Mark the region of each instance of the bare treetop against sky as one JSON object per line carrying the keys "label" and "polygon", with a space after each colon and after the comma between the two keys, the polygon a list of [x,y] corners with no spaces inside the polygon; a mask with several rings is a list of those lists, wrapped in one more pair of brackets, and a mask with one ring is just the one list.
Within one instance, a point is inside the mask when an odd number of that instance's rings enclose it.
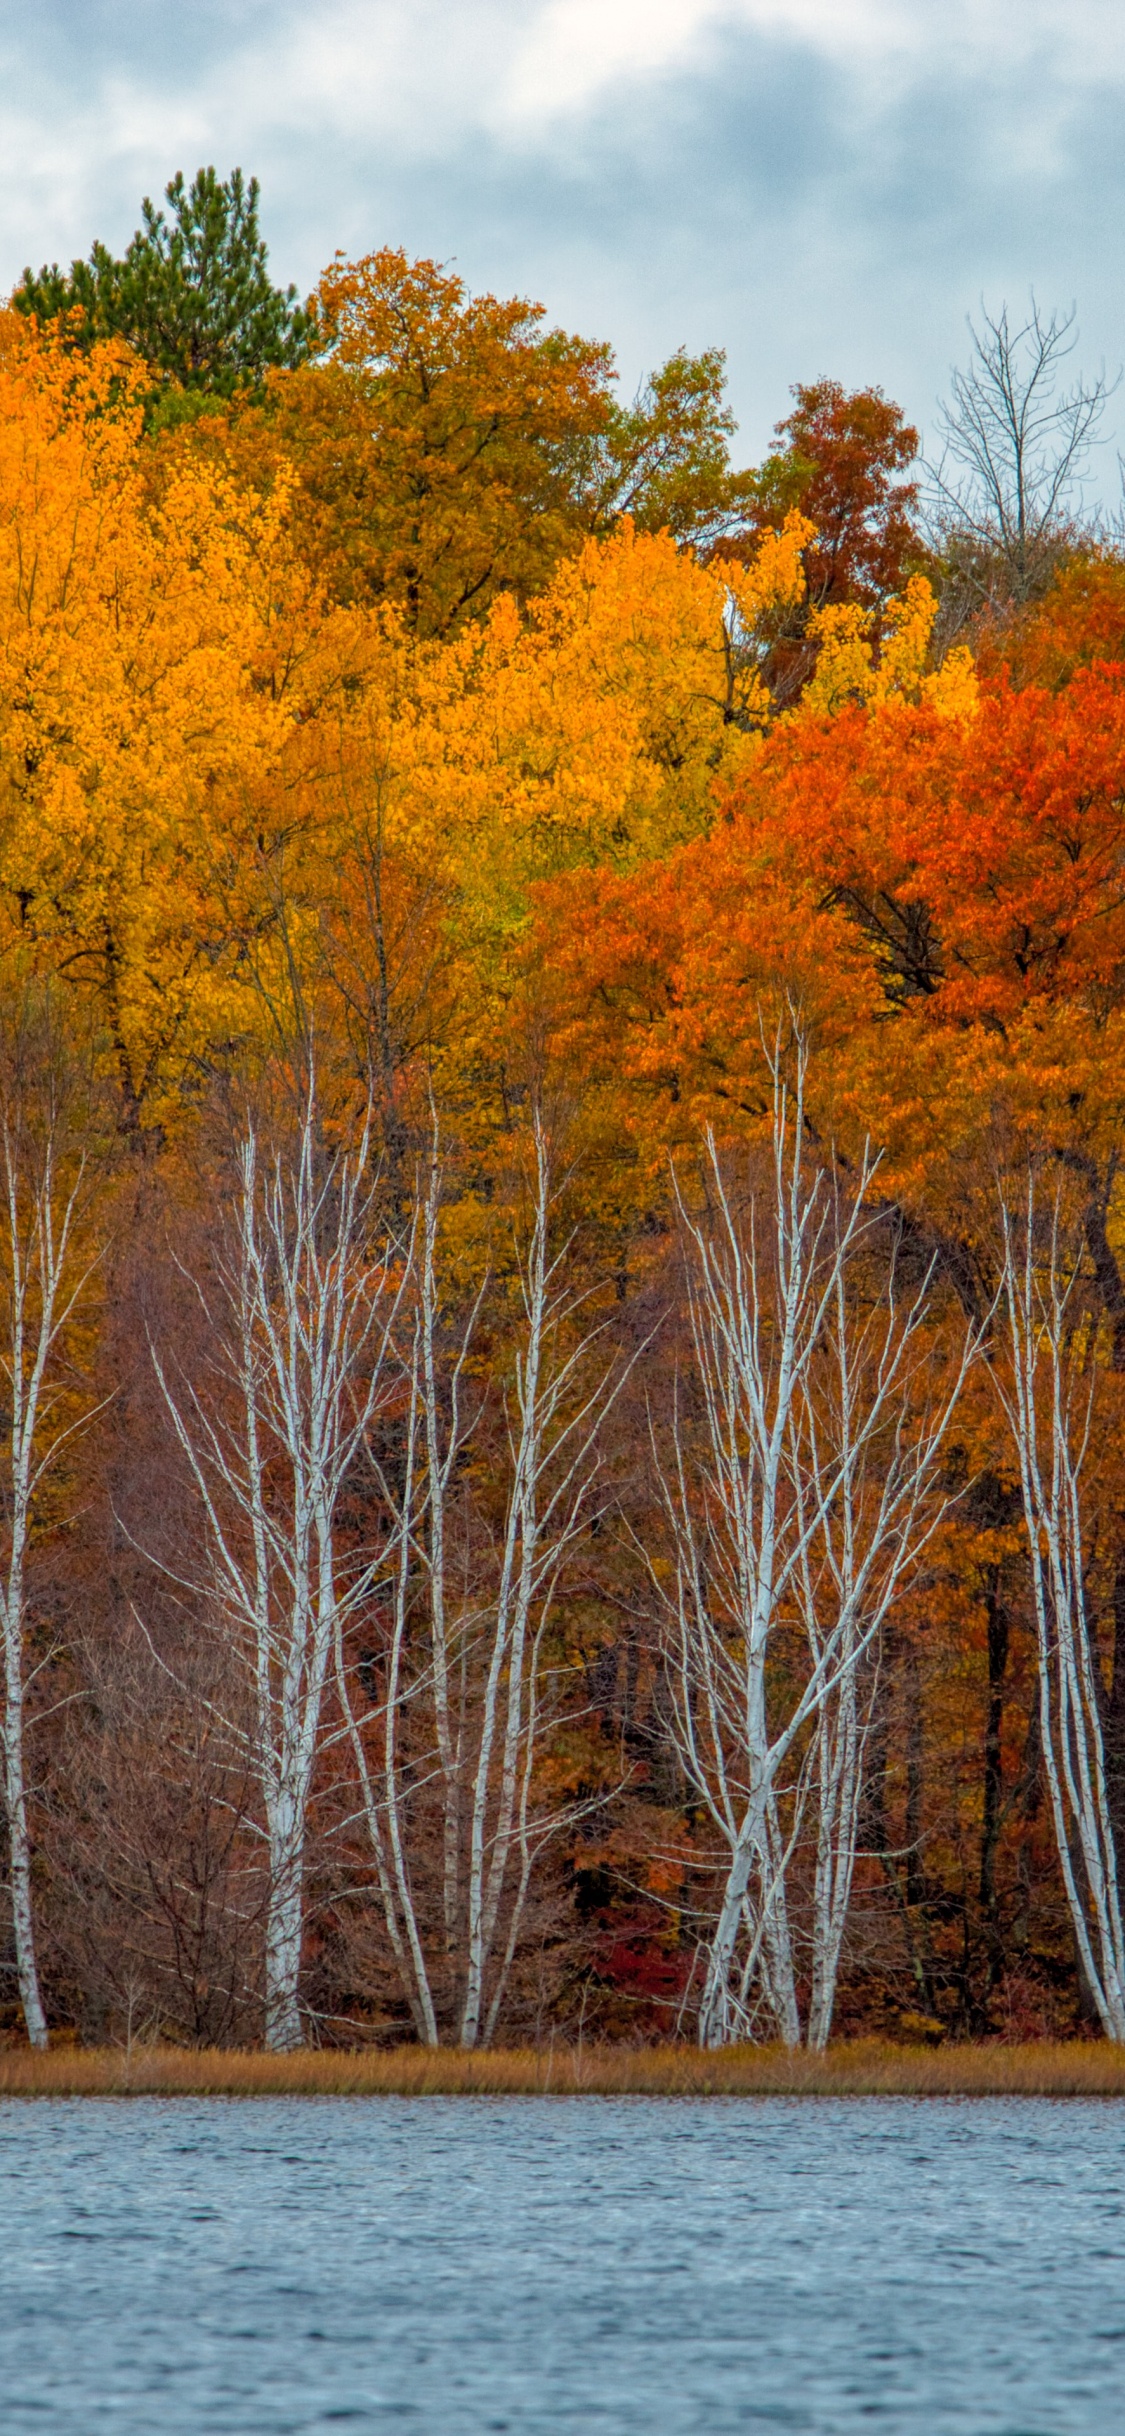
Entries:
{"label": "bare treetop against sky", "polygon": [[25,262],[86,252],[95,234],[121,248],[137,223],[140,195],[207,161],[258,173],[275,277],[308,285],[332,251],[393,243],[455,261],[471,285],[534,293],[566,324],[614,340],[627,384],[677,345],[725,344],[748,450],[759,452],[793,382],[831,372],[851,384],[879,380],[925,427],[978,298],[1078,303],[1086,365],[1120,359],[1125,15],[1118,0],[830,0],[216,0],[42,0],[34,11],[7,0],[0,37],[0,134],[7,171],[0,200],[0,284],[13,284]]}

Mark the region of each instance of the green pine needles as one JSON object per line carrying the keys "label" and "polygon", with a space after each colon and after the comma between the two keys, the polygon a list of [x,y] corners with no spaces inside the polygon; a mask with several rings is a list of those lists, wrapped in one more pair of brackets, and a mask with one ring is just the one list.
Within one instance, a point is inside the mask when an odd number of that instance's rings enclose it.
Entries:
{"label": "green pine needles", "polygon": [[258,220],[259,184],[236,168],[225,182],[211,166],[199,170],[189,188],[179,172],[165,188],[166,212],[143,199],[142,224],[119,260],[98,240],[86,260],[75,260],[66,272],[56,264],[25,274],[11,301],[18,310],[45,323],[65,317],[70,342],[82,349],[110,336],[126,340],[157,374],[158,394],[180,392],[227,396],[259,384],[269,366],[295,366],[308,354],[309,322],[292,285],[283,291],[272,284]]}

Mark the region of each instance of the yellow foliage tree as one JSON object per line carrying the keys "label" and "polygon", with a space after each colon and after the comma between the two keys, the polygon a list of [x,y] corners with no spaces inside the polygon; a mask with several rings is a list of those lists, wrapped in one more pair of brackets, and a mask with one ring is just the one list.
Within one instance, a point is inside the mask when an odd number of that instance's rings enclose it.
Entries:
{"label": "yellow foliage tree", "polygon": [[937,608],[936,596],[924,576],[911,577],[902,594],[888,603],[882,613],[884,635],[877,659],[874,646],[877,613],[854,602],[825,608],[811,615],[809,637],[820,646],[817,666],[794,717],[804,712],[831,713],[850,701],[876,708],[893,702],[928,701],[945,716],[971,716],[978,702],[978,686],[973,655],[962,645],[950,651],[938,669],[927,669]]}
{"label": "yellow foliage tree", "polygon": [[10,314],[0,344],[0,871],[7,943],[96,994],[128,1131],[156,1122],[187,1067],[231,1028],[230,980],[240,932],[255,918],[245,899],[263,855],[254,816],[300,710],[296,674],[305,594],[287,551],[283,488],[266,501],[236,489],[207,465],[180,458],[158,479],[141,442],[140,376],[130,356],[111,342],[79,358],[43,344]]}
{"label": "yellow foliage tree", "polygon": [[455,981],[457,1056],[488,1063],[533,882],[587,862],[630,869],[707,828],[717,785],[730,785],[771,714],[755,641],[760,620],[796,595],[808,526],[796,516],[746,564],[706,563],[624,520],[607,540],[589,542],[526,608],[505,592],[482,622],[444,640],[423,636],[400,608],[325,605],[301,559],[301,521],[283,462],[259,490],[186,432],[154,448],[141,430],[141,375],[112,343],[79,358],[42,343],[12,316],[0,361],[0,880],[10,941],[95,995],[127,1131],[167,1123],[192,1073],[237,1050],[263,1021],[316,990],[320,939],[353,1017],[361,1012],[367,1070],[390,1079],[423,1042],[447,1038]]}
{"label": "yellow foliage tree", "polygon": [[795,517],[781,535],[769,534],[751,565],[699,564],[667,535],[638,535],[626,520],[607,541],[588,543],[523,615],[510,595],[499,600],[483,625],[444,644],[421,643],[389,616],[338,620],[333,632],[352,652],[349,669],[303,740],[305,783],[316,797],[334,967],[369,1026],[369,1056],[386,1081],[423,1038],[448,1037],[447,1015],[456,1001],[457,1056],[490,1064],[511,982],[511,951],[524,932],[532,883],[598,861],[625,871],[699,834],[711,819],[716,784],[729,784],[752,753],[771,706],[755,658],[755,622],[796,590],[806,525]]}

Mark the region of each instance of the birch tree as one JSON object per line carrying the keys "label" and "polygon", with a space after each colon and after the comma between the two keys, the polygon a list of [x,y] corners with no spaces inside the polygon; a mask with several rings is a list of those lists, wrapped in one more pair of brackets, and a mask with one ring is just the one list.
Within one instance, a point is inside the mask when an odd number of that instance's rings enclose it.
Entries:
{"label": "birch tree", "polygon": [[1045,1215],[1037,1203],[1034,1174],[1029,1168],[1026,1195],[1018,1223],[1002,1200],[1003,1256],[1000,1312],[1006,1325],[1006,1365],[994,1365],[994,1378],[1016,1451],[1027,1536],[1037,1636],[1040,1737],[1055,1837],[1078,1953],[1105,2035],[1116,2042],[1125,2041],[1125,1952],[1118,1870],[1107,1792],[1099,1660],[1089,1612],[1082,1479],[1089,1453],[1097,1380],[1097,1351],[1082,1303],[1081,1260],[1069,1253],[1058,1198]]}
{"label": "birch tree", "polygon": [[311,1086],[289,1148],[264,1154],[253,1125],[240,1141],[235,1216],[213,1291],[199,1284],[209,1332],[212,1393],[174,1383],[158,1350],[154,1354],[160,1385],[199,1498],[210,1561],[205,1590],[218,1621],[243,1658],[252,1691],[251,1755],[263,1804],[269,1882],[265,1945],[265,2031],[267,2048],[286,2052],[304,2043],[299,1994],[308,1814],[335,1634],[365,1586],[365,1568],[342,1561],[336,1528],[341,1490],[389,1387],[389,1337],[403,1277],[387,1250],[372,1246],[376,1190],[369,1177],[370,1133],[365,1125],[354,1152],[327,1153]]}
{"label": "birch tree", "polygon": [[793,1091],[786,1086],[780,1039],[770,1058],[773,1093],[768,1187],[753,1196],[745,1224],[732,1201],[713,1142],[707,1151],[708,1219],[681,1214],[688,1256],[692,1375],[700,1422],[693,1436],[679,1404],[669,1446],[658,1449],[674,1546],[673,1655],[676,1733],[681,1761],[726,1851],[721,1897],[707,1952],[698,2037],[708,2047],[751,2034],[761,2013],[789,2046],[803,2036],[786,1874],[815,1786],[820,1804],[809,2039],[827,2040],[855,1853],[863,1738],[856,1673],[931,1542],[946,1503],[934,1490],[940,1451],[970,1353],[967,1341],[947,1371],[932,1374],[924,1331],[930,1308],[929,1281],[900,1301],[893,1268],[864,1317],[852,1292],[862,1253],[869,1268],[874,1220],[864,1210],[876,1164],[867,1157],[848,1195],[807,1154],[804,1123],[808,1044],[797,1036]]}
{"label": "birch tree", "polygon": [[[896,1443],[917,1390],[918,1331],[927,1314],[927,1286],[900,1307],[893,1247],[884,1290],[864,1312],[849,1294],[848,1259],[836,1263],[807,1391],[795,1401],[788,1470],[799,1559],[794,1575],[794,1603],[803,1623],[816,1697],[808,1771],[816,1834],[807,2043],[818,2052],[828,2046],[855,1868],[866,1749],[872,1718],[882,1626],[937,1517],[928,1497],[940,1441]],[[862,1250],[862,1229],[851,1240],[852,1255]]]}
{"label": "birch tree", "polygon": [[[544,1683],[544,1655],[560,1574],[587,1520],[599,1465],[599,1434],[621,1379],[620,1365],[600,1355],[605,1323],[587,1315],[585,1292],[569,1278],[571,1241],[555,1239],[556,1210],[547,1138],[535,1126],[529,1231],[513,1245],[516,1341],[502,1435],[503,1497],[492,1528],[456,1492],[457,1467],[480,1429],[484,1402],[466,1403],[466,1372],[481,1296],[443,1356],[439,1230],[441,1171],[436,1145],[415,1236],[406,1416],[396,1480],[383,1465],[378,1473],[389,1524],[384,1556],[385,1636],[380,1699],[363,1715],[341,1632],[337,1634],[338,1678],[389,1937],[419,2037],[431,2045],[447,2034],[468,2049],[493,2038],[518,1947],[535,1859],[566,1813],[536,1806],[535,1769],[555,1707]],[[411,1825],[435,1790],[440,1817],[440,1908],[425,1901],[425,1838]],[[421,1604],[425,1635],[410,1630]]]}
{"label": "birch tree", "polygon": [[91,1418],[88,1409],[75,1413],[59,1373],[58,1354],[92,1271],[75,1253],[86,1161],[71,1154],[62,1086],[49,1049],[34,1075],[21,1070],[27,1040],[17,1037],[17,1055],[0,1092],[0,1188],[3,1194],[0,1247],[4,1276],[0,1357],[8,1404],[3,1446],[2,1490],[7,1530],[6,1562],[0,1587],[4,1664],[2,1731],[3,1780],[9,1854],[9,1882],[19,1997],[31,2047],[45,2050],[49,2040],[36,1955],[26,1753],[27,1702],[37,1668],[28,1661],[30,1613],[28,1566],[31,1536],[46,1477],[69,1440]]}

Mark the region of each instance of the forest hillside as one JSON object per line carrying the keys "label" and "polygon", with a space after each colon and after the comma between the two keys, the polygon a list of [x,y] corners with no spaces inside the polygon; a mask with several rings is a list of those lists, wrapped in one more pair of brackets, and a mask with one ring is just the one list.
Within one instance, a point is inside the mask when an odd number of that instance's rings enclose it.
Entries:
{"label": "forest hillside", "polygon": [[797,385],[763,465],[739,466],[721,352],[677,353],[625,402],[609,347],[392,248],[333,262],[306,303],[272,285],[253,183],[206,171],[149,205],[128,252],[27,272],[0,317],[0,1620],[4,1643],[0,2032],[223,2045],[541,2045],[553,2035],[824,2046],[831,2033],[1020,2038],[1125,2031],[1125,1068],[1125,554],[1082,514],[1081,478],[1103,394],[1071,379],[1066,320],[986,321],[949,396],[940,463],[877,386]]}

